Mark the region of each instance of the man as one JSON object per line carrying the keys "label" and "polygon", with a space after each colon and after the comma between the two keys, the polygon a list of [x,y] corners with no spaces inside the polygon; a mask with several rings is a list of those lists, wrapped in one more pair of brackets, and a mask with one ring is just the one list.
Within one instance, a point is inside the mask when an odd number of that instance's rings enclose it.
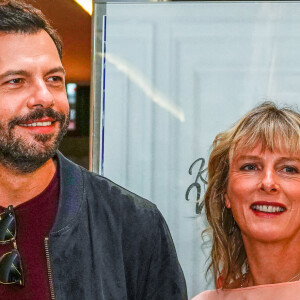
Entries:
{"label": "man", "polygon": [[119,299],[162,300],[187,299],[185,282],[166,223],[155,205],[124,189],[99,175],[91,173],[67,160],[56,149],[67,130],[69,108],[65,88],[65,72],[61,62],[62,52],[61,42],[56,33],[45,19],[41,12],[22,2],[15,0],[1,0],[0,5],[0,201],[1,209],[0,226],[0,299],[47,299],[70,300]]}

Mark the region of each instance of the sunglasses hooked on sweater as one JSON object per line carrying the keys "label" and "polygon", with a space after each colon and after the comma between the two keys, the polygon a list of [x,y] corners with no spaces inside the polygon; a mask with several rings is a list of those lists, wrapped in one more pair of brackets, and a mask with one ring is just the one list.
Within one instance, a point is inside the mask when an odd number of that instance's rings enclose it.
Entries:
{"label": "sunglasses hooked on sweater", "polygon": [[16,219],[13,207],[11,204],[4,212],[0,214],[0,244],[5,244],[12,243],[13,247],[11,251],[6,253],[0,257],[0,283],[5,284],[17,284],[23,286],[24,284],[24,276],[22,268],[21,257],[19,252],[17,248],[16,237]]}

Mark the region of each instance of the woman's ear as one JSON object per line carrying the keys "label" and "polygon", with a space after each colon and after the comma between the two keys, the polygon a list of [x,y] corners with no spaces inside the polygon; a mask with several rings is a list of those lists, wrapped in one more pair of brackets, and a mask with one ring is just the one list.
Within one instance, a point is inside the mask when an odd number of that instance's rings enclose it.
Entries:
{"label": "woman's ear", "polygon": [[225,201],[225,205],[228,209],[232,207],[231,206],[229,198],[227,193],[224,194]]}

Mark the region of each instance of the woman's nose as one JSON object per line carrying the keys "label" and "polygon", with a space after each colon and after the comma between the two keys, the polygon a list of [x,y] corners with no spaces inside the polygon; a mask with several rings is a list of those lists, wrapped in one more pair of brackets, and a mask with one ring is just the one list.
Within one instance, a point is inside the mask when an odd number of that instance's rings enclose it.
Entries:
{"label": "woman's nose", "polygon": [[265,170],[263,173],[262,178],[260,184],[260,190],[264,191],[268,193],[275,193],[279,191],[280,187],[280,186],[277,181],[277,177],[275,172],[272,170]]}
{"label": "woman's nose", "polygon": [[47,108],[53,106],[55,102],[53,94],[50,92],[46,84],[43,80],[41,80],[37,82],[32,87],[32,91],[29,98],[27,102],[27,106],[32,109],[36,107],[40,107]]}

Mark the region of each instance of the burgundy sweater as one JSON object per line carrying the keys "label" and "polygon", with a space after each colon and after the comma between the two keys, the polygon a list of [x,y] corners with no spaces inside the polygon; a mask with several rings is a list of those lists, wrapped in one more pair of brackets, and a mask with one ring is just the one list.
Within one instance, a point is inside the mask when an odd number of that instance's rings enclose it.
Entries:
{"label": "burgundy sweater", "polygon": [[[50,300],[50,290],[47,272],[47,265],[44,241],[50,230],[54,222],[55,216],[57,211],[59,195],[59,176],[57,171],[52,180],[48,186],[43,192],[32,199],[14,208],[16,217],[17,227],[17,234],[16,238],[17,244],[21,257],[24,275],[24,280],[25,286],[21,287],[15,284],[6,285],[0,284],[0,299],[13,300]],[[12,243],[0,245],[0,257],[5,253],[10,252],[13,247]],[[5,209],[0,206],[1,213]]]}

